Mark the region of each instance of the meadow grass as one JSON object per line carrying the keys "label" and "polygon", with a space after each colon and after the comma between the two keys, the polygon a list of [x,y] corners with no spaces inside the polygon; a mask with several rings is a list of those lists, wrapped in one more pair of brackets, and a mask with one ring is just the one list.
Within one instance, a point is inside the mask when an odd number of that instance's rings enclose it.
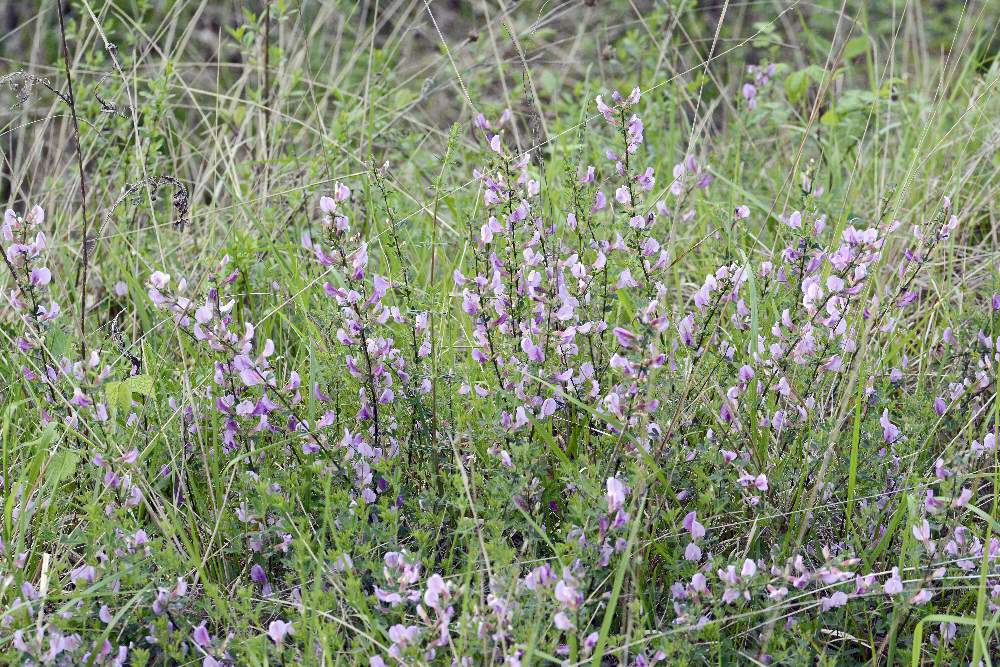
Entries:
{"label": "meadow grass", "polygon": [[991,2],[450,2],[415,0],[240,3],[73,0],[9,5],[1,45],[0,191],[10,209],[3,222],[0,392],[0,653],[5,664],[183,665],[390,664],[990,664],[1000,653],[996,371],[1000,358],[996,199],[1000,190],[997,8]]}

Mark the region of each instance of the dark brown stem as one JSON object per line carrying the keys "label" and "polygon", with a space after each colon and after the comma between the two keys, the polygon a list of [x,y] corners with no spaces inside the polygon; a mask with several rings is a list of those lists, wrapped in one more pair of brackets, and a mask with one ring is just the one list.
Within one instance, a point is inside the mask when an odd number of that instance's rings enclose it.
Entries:
{"label": "dark brown stem", "polygon": [[264,88],[263,100],[264,108],[264,134],[262,146],[264,173],[264,190],[268,192],[270,171],[269,152],[270,125],[271,111],[270,48],[271,6],[271,0],[266,0],[264,26],[263,84]]}
{"label": "dark brown stem", "polygon": [[78,267],[76,283],[80,293],[80,306],[79,325],[81,358],[86,356],[86,314],[88,274],[90,254],[89,233],[89,217],[87,207],[87,192],[79,125],[75,103],[70,63],[70,56],[66,39],[65,22],[65,14],[62,0],[57,1],[61,43],[64,60],[64,65],[67,82],[67,92],[65,99],[70,108],[79,175],[82,212],[83,217],[82,230],[82,249],[81,262]]}

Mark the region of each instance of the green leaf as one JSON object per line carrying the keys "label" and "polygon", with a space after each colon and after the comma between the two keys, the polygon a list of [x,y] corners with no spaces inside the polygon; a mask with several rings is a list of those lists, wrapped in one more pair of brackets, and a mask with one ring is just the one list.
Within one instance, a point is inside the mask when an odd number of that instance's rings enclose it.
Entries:
{"label": "green leaf", "polygon": [[706,85],[708,79],[703,72],[698,72],[689,82],[686,87],[688,92],[696,93]]}
{"label": "green leaf", "polygon": [[142,374],[140,375],[132,376],[127,380],[129,387],[133,393],[141,394],[146,397],[152,396],[154,384],[151,376],[147,374]]}
{"label": "green leaf", "polygon": [[803,98],[808,91],[809,83],[809,79],[807,70],[799,70],[789,74],[785,81],[785,89],[787,97],[792,104],[795,104]]}
{"label": "green leaf", "polygon": [[869,48],[869,40],[865,37],[859,37],[849,40],[844,47],[843,56],[845,60],[851,60],[867,52]]}
{"label": "green leaf", "polygon": [[840,114],[834,108],[830,108],[821,116],[820,121],[823,124],[831,127],[836,126],[840,122],[841,118]]}
{"label": "green leaf", "polygon": [[138,394],[142,396],[149,397],[153,395],[154,383],[152,377],[147,373],[130,377],[123,381],[117,382],[109,382],[105,384],[105,392],[108,404],[113,413],[117,410],[128,411],[132,406],[133,395]]}
{"label": "green leaf", "polygon": [[817,65],[810,65],[804,70],[809,78],[815,83],[819,85],[823,83],[827,75],[827,72],[825,68]]}
{"label": "green leaf", "polygon": [[63,449],[53,454],[46,467],[46,483],[56,487],[61,482],[72,475],[75,470],[80,457],[76,451],[67,449]]}
{"label": "green leaf", "polygon": [[64,330],[57,328],[52,328],[48,334],[47,339],[47,343],[49,351],[54,357],[58,358],[63,356],[68,353],[69,347],[69,338]]}
{"label": "green leaf", "polygon": [[128,410],[131,406],[132,399],[131,396],[131,388],[127,382],[109,382],[105,384],[105,392],[108,405],[113,413],[120,409],[124,411]]}

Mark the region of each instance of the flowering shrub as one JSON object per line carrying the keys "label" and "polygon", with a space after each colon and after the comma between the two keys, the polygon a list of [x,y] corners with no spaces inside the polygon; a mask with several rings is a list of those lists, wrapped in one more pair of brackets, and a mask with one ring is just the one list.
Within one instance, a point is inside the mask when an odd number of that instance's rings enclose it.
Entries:
{"label": "flowering shrub", "polygon": [[[87,231],[80,256],[50,241],[57,226],[42,204],[7,210],[1,230],[4,255],[2,454],[0,542],[0,648],[16,664],[96,665],[251,664],[646,665],[754,661],[758,664],[866,663],[987,661],[998,649],[992,619],[1000,612],[1000,548],[996,496],[1000,303],[993,249],[983,254],[993,283],[964,277],[970,250],[994,232],[974,165],[962,179],[941,179],[914,204],[907,192],[842,177],[825,151],[867,140],[824,112],[823,132],[786,141],[789,124],[824,78],[765,60],[739,69],[718,112],[709,109],[702,125],[665,117],[663,91],[649,86],[595,94],[577,141],[524,142],[537,117],[485,110],[451,133],[430,203],[402,216],[399,180],[424,177],[424,162],[396,173],[393,161],[308,188],[302,207],[284,209],[269,241],[240,229],[190,260],[168,252],[140,267],[108,260],[90,267]],[[744,141],[764,147],[770,132],[799,155],[750,155]],[[183,221],[198,224],[179,179],[144,177],[184,192]],[[442,185],[453,169],[471,182],[449,190]],[[774,163],[789,173],[782,183],[763,176]],[[88,267],[104,282],[87,289]],[[125,117],[98,97],[104,113]]]}

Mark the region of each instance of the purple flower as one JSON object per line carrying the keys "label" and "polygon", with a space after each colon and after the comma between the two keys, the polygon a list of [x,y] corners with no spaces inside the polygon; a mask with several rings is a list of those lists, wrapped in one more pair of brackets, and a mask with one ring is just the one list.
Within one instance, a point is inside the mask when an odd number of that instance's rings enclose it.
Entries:
{"label": "purple flower", "polygon": [[602,191],[598,191],[595,196],[595,202],[590,212],[596,212],[602,210],[606,207],[607,203],[607,199],[605,195]]}
{"label": "purple flower", "polygon": [[692,511],[686,515],[683,521],[683,527],[690,533],[693,540],[697,540],[703,537],[707,533],[703,525],[697,521],[696,512]]}
{"label": "purple flower", "polygon": [[40,287],[48,285],[50,283],[52,275],[49,269],[45,267],[36,267],[31,270],[30,275],[30,282],[33,286]]}
{"label": "purple flower", "polygon": [[158,290],[161,290],[166,288],[170,281],[170,275],[157,270],[150,275],[149,281],[152,286]]}
{"label": "purple flower", "polygon": [[888,413],[888,409],[885,408],[880,419],[880,424],[883,429],[883,435],[884,441],[888,444],[893,444],[900,436],[901,432],[899,428],[889,420]]}
{"label": "purple flower", "polygon": [[636,177],[637,184],[644,190],[647,191],[651,190],[655,183],[654,171],[652,167],[648,167],[644,172]]}
{"label": "purple flower", "polygon": [[96,571],[94,567],[90,565],[83,564],[69,572],[70,579],[73,584],[78,585],[81,583],[91,583],[95,581],[96,577]]}
{"label": "purple flower", "polygon": [[207,630],[205,622],[203,622],[192,631],[192,640],[200,647],[205,648],[210,646],[212,642],[211,636]]}
{"label": "purple flower", "polygon": [[628,349],[634,346],[638,339],[637,335],[622,327],[614,327],[613,333],[618,342],[621,347]]}
{"label": "purple flower", "polygon": [[561,611],[553,617],[553,622],[557,629],[563,631],[567,631],[573,628],[573,622],[565,612]]}
{"label": "purple flower", "polygon": [[631,204],[631,195],[629,189],[625,186],[621,186],[616,190],[615,194],[615,198],[619,203],[627,206]]}
{"label": "purple flower", "polygon": [[684,553],[685,560],[696,562],[700,560],[702,555],[702,550],[696,543],[692,541],[687,546]]}
{"label": "purple flower", "polygon": [[912,533],[915,539],[922,543],[925,549],[929,553],[934,553],[936,545],[931,540],[931,529],[929,523],[925,518],[919,524],[915,524],[912,528]]}
{"label": "purple flower", "polygon": [[607,122],[614,124],[616,122],[612,114],[612,110],[603,100],[603,96],[599,95],[595,99],[596,105],[599,113],[603,115]]}
{"label": "purple flower", "polygon": [[110,624],[113,619],[110,609],[107,605],[101,605],[99,612],[99,616],[100,620],[106,624]]}
{"label": "purple flower", "polygon": [[266,584],[268,580],[265,572],[261,565],[257,564],[254,564],[251,569],[250,574],[251,579],[254,583],[261,584]]}

